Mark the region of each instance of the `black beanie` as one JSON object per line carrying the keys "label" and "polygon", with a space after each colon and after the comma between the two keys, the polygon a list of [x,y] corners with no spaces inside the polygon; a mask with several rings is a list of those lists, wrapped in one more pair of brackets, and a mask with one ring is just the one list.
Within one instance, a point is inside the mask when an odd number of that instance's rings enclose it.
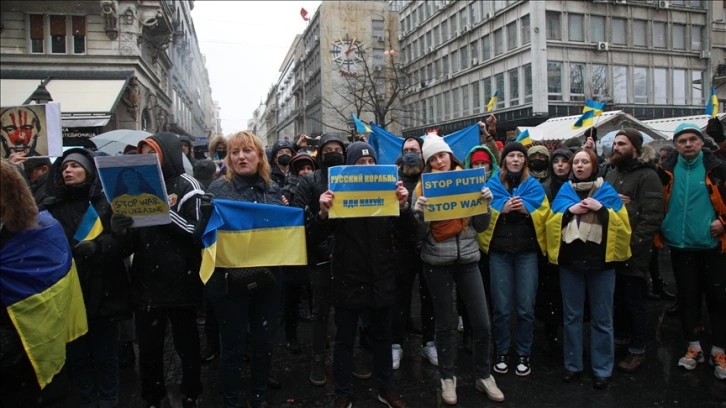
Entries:
{"label": "black beanie", "polygon": [[62,165],[69,161],[73,161],[76,162],[84,168],[89,177],[95,175],[95,168],[90,158],[82,153],[73,152],[69,154],[63,159],[61,167],[62,169]]}
{"label": "black beanie", "polygon": [[643,139],[641,132],[635,129],[631,128],[626,128],[619,131],[616,135],[616,137],[620,135],[626,136],[634,147],[639,153],[642,151]]}
{"label": "black beanie", "polygon": [[402,145],[402,151],[403,149],[403,145],[409,140],[415,140],[418,144],[420,149],[422,150],[423,146],[423,141],[420,137],[414,136],[409,136],[404,139]]}
{"label": "black beanie", "polygon": [[506,144],[501,153],[501,161],[503,162],[505,157],[511,152],[514,151],[520,151],[524,156],[526,160],[527,158],[527,150],[521,143],[517,142],[510,142]]}
{"label": "black beanie", "polygon": [[371,157],[377,162],[377,158],[376,153],[372,147],[368,144],[364,142],[355,142],[350,144],[346,150],[347,160],[346,165],[354,165],[356,161],[362,157]]}

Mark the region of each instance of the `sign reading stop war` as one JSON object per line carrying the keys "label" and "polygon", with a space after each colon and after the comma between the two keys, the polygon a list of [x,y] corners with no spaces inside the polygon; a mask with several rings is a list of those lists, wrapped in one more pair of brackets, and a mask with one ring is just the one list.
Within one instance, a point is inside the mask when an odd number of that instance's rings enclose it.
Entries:
{"label": "sign reading stop war", "polygon": [[399,216],[399,204],[396,197],[397,167],[393,165],[353,165],[351,166],[335,166],[328,169],[328,185],[330,190],[334,192],[334,198],[329,214],[329,218],[363,217],[376,216]]}
{"label": "sign reading stop war", "polygon": [[427,198],[427,207],[424,213],[424,220],[433,221],[463,218],[487,212],[488,208],[487,204],[481,197],[481,189],[485,186],[486,174],[484,168],[428,173],[422,175],[423,196]]}

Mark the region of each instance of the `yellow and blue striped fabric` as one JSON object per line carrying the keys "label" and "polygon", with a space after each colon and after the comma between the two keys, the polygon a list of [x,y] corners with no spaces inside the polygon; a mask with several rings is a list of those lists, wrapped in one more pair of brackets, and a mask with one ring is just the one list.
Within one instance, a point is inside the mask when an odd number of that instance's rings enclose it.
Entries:
{"label": "yellow and blue striped fabric", "polygon": [[39,227],[19,234],[7,243],[0,254],[0,297],[20,337],[41,389],[46,386],[65,364],[66,344],[85,334],[88,330],[85,306],[77,272],[72,259],[69,245],[61,226],[47,211],[39,213]]}
{"label": "yellow and blue striped fabric", "polygon": [[299,208],[276,205],[217,199],[214,202],[214,210],[205,230],[202,240],[204,245],[200,276],[205,285],[216,268],[236,268],[270,266],[307,265],[306,241],[303,210]]}
{"label": "yellow and blue striped fabric", "polygon": [[[604,183],[591,197],[600,202],[608,211],[607,239],[606,243],[605,262],[625,261],[631,257],[630,241],[631,231],[627,210],[619,196],[612,186],[608,183]],[[562,221],[563,215],[569,207],[582,201],[569,182],[563,184],[558,194],[552,203],[552,212],[546,223],[547,235],[547,252],[550,263],[558,264],[558,258],[562,240]]]}
{"label": "yellow and blue striped fabric", "polygon": [[573,129],[584,127],[591,127],[594,122],[593,117],[594,119],[595,110],[589,110],[584,112],[572,126]]}
{"label": "yellow and blue striped fabric", "polygon": [[487,112],[491,112],[494,108],[498,99],[499,95],[499,90],[496,90],[493,94],[489,101],[487,105]]}
{"label": "yellow and blue striped fabric", "polygon": [[493,195],[493,199],[491,205],[491,219],[489,227],[485,231],[478,234],[477,238],[480,248],[486,253],[488,253],[495,226],[504,205],[509,198],[516,196],[520,197],[529,213],[533,223],[535,230],[537,241],[541,251],[545,255],[547,246],[546,243],[545,224],[550,212],[550,206],[544,190],[536,179],[530,176],[526,179],[511,193],[508,191],[499,178],[500,173],[496,172],[489,180],[487,184]]}
{"label": "yellow and blue striped fabric", "polygon": [[716,118],[719,112],[719,102],[718,98],[716,94],[716,87],[711,87],[711,94],[707,102],[705,110],[705,114],[711,116],[711,118]]}
{"label": "yellow and blue striped fabric", "polygon": [[528,146],[532,145],[532,140],[528,128],[521,133],[516,137],[515,141],[523,145],[524,146]]}
{"label": "yellow and blue striped fabric", "polygon": [[351,115],[356,127],[356,131],[359,133],[368,133],[372,132],[370,126],[366,124],[357,117],[355,115]]}
{"label": "yellow and blue striped fabric", "polygon": [[84,216],[75,233],[73,239],[79,242],[92,240],[99,236],[103,231],[103,227],[99,216],[91,202],[89,205]]}
{"label": "yellow and blue striped fabric", "polygon": [[583,109],[582,113],[586,113],[586,112],[591,110],[594,111],[593,115],[596,116],[601,116],[604,108],[606,104],[605,102],[597,102],[591,99],[587,99],[583,108]]}

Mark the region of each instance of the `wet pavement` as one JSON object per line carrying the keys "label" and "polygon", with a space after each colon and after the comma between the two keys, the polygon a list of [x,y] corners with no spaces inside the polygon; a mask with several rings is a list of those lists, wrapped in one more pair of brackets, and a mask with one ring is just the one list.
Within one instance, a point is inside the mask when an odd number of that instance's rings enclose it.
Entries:
{"label": "wet pavement", "polygon": [[[726,407],[726,381],[716,379],[708,362],[701,364],[693,371],[686,371],[677,367],[677,361],[685,352],[686,346],[680,337],[680,323],[678,318],[665,316],[665,311],[672,302],[648,300],[647,304],[648,312],[648,338],[646,363],[636,373],[626,374],[615,371],[608,390],[594,391],[589,373],[587,350],[585,355],[586,373],[578,382],[562,383],[562,358],[546,351],[543,326],[538,323],[535,330],[532,363],[532,374],[526,377],[517,377],[512,370],[506,375],[494,375],[506,399],[503,403],[490,402],[482,393],[475,391],[471,374],[471,356],[460,346],[458,353],[456,372],[458,376],[458,407],[464,408],[504,406],[513,407]],[[273,374],[283,383],[280,390],[270,390],[268,400],[272,407],[290,408],[305,407],[333,407],[332,367],[328,365],[328,384],[320,388],[308,383],[309,323],[301,322],[299,329],[302,352],[298,354],[292,353],[284,346],[284,329],[280,327],[280,338],[273,355]],[[411,333],[403,346],[404,354],[400,369],[393,374],[400,392],[411,408],[445,406],[437,395],[439,382],[438,370],[420,357],[420,336]],[[146,406],[140,396],[140,384],[136,366],[121,371],[121,388],[119,408],[142,408]],[[223,407],[218,389],[219,360],[215,361],[202,367],[204,392],[197,402],[199,407]],[[167,408],[181,406],[178,388],[181,375],[178,358],[168,340],[166,351],[167,365],[166,376],[168,396],[161,406]],[[354,407],[384,407],[377,400],[372,380],[354,380]],[[672,275],[667,257],[663,253],[661,259],[666,280],[672,283]],[[249,370],[245,370],[242,380],[244,393],[249,390]],[[77,397],[71,398],[65,406],[78,406]],[[702,344],[706,356],[711,347],[707,341]],[[331,323],[330,339],[335,331]]]}

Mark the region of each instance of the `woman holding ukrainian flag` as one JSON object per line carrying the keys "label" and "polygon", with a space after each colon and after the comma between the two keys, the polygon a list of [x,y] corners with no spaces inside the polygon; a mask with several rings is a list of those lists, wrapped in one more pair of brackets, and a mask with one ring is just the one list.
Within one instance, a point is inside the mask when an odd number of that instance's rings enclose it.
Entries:
{"label": "woman holding ukrainian flag", "polygon": [[564,371],[563,381],[570,382],[579,378],[583,370],[583,323],[585,292],[589,297],[591,324],[591,364],[594,376],[593,385],[596,389],[607,389],[614,362],[613,300],[616,277],[612,262],[627,260],[630,256],[630,239],[631,231],[626,209],[617,193],[612,186],[598,176],[597,156],[591,149],[580,149],[571,159],[571,174],[568,182],[563,184],[552,204],[552,211],[546,223],[548,257],[551,264],[559,264],[564,324]]}

